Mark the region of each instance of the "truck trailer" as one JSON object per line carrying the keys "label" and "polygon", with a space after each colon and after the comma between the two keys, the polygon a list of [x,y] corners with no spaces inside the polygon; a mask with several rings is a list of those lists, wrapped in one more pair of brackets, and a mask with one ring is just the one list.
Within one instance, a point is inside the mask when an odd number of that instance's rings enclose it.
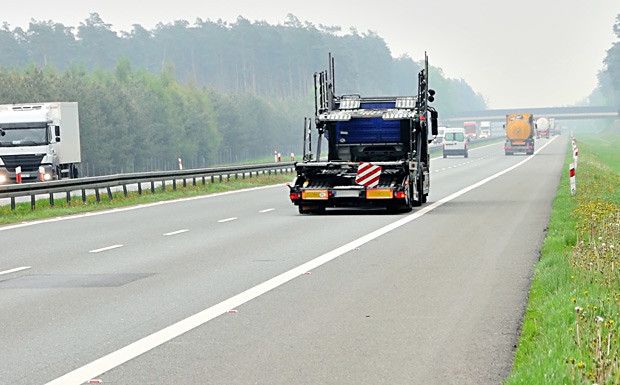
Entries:
{"label": "truck trailer", "polygon": [[550,135],[551,124],[549,119],[545,117],[541,117],[536,120],[535,126],[536,128],[536,138],[547,137],[545,138],[549,139]]}
{"label": "truck trailer", "polygon": [[534,136],[535,129],[534,124],[534,118],[532,114],[528,113],[513,113],[506,116],[506,123],[504,126],[506,133],[506,141],[504,147],[505,155],[512,155],[518,152],[524,152],[528,155],[533,155],[535,147]]}
{"label": "truck trailer", "polygon": [[[434,101],[435,90],[429,89],[428,76],[428,60],[425,56],[425,66],[418,74],[417,94],[410,96],[363,97],[357,94],[335,95],[334,59],[329,55],[329,69],[315,74],[315,125],[319,140],[316,149],[316,153],[312,153],[311,143],[312,131],[312,119],[306,119],[304,126],[304,161],[295,163],[296,177],[289,185],[290,191],[289,198],[302,214],[319,213],[330,207],[379,207],[394,211],[407,211],[426,202],[430,187],[429,170],[430,158],[428,146],[437,134],[438,112],[428,104]],[[324,136],[328,140],[327,159],[321,159],[321,140]]]}
{"label": "truck trailer", "polygon": [[0,184],[41,181],[66,178],[78,178],[77,166],[81,160],[78,102],[45,102],[43,103],[9,104],[0,105]]}

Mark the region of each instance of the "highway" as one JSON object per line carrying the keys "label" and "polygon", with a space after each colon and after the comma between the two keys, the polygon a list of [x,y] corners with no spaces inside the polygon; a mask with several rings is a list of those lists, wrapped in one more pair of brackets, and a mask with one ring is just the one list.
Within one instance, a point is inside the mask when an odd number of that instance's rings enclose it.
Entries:
{"label": "highway", "polygon": [[535,156],[504,156],[501,142],[470,150],[468,157],[433,158],[429,203],[406,214],[389,214],[379,210],[328,210],[325,215],[300,215],[288,199],[287,187],[281,185],[0,227],[0,316],[2,351],[0,362],[0,384],[80,384],[94,382],[121,384],[498,384],[509,374],[534,267],[538,258],[566,153],[567,137],[537,140]]}

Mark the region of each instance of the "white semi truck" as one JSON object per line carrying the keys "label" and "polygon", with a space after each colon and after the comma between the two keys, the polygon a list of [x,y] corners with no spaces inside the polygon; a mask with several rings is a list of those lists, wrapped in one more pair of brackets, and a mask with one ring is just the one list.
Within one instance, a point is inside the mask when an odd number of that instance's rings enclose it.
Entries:
{"label": "white semi truck", "polygon": [[45,102],[43,103],[8,104],[0,105],[0,184],[40,181],[78,177],[77,165],[81,160],[78,102]]}

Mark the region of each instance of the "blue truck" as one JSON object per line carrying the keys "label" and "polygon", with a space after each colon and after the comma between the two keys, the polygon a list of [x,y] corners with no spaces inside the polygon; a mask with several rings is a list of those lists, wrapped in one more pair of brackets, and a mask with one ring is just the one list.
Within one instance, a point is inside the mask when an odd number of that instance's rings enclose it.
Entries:
{"label": "blue truck", "polygon": [[[395,96],[363,97],[357,94],[335,95],[334,58],[329,54],[329,69],[314,74],[315,102],[315,129],[312,129],[312,119],[306,119],[304,125],[304,160],[295,163],[296,177],[289,185],[289,197],[301,214],[320,213],[331,207],[378,207],[393,211],[407,211],[426,202],[430,187],[430,162],[429,145],[437,134],[438,126],[438,112],[428,104],[433,102],[435,91],[429,88],[428,59],[425,55],[424,67],[418,74],[417,94],[409,96]],[[312,134],[315,130],[319,134],[315,153],[312,152]],[[327,160],[321,157],[323,137],[327,140]]]}

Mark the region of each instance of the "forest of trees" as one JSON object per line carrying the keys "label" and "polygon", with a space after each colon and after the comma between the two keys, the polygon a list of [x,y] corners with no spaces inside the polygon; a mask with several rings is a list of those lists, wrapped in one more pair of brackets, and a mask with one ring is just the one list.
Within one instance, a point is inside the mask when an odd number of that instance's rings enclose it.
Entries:
{"label": "forest of trees", "polygon": [[590,103],[595,104],[604,104],[616,106],[620,113],[620,13],[616,18],[613,30],[618,39],[607,52],[604,62],[604,69],[600,71],[598,77],[599,81],[599,85],[590,98]]}
{"label": "forest of trees", "polygon": [[[187,168],[265,158],[276,150],[286,154],[301,151],[303,117],[313,115],[313,73],[327,68],[327,53],[332,52],[336,60],[337,92],[379,95],[410,95],[416,93],[417,75],[422,63],[406,56],[393,58],[384,40],[373,32],[361,33],[354,30],[344,33],[337,27],[303,23],[291,14],[283,25],[270,25],[264,22],[251,22],[240,17],[235,23],[196,20],[193,25],[185,21],[157,25],[152,31],[135,24],[131,32],[115,32],[95,12],[76,28],[49,21],[32,21],[27,30],[11,28],[5,23],[0,30],[0,104],[42,101],[75,101],[79,102],[84,175],[172,168],[180,156]],[[439,67],[431,66],[431,87],[438,91],[435,106],[441,113],[485,108],[484,99],[463,80],[446,78]]]}

